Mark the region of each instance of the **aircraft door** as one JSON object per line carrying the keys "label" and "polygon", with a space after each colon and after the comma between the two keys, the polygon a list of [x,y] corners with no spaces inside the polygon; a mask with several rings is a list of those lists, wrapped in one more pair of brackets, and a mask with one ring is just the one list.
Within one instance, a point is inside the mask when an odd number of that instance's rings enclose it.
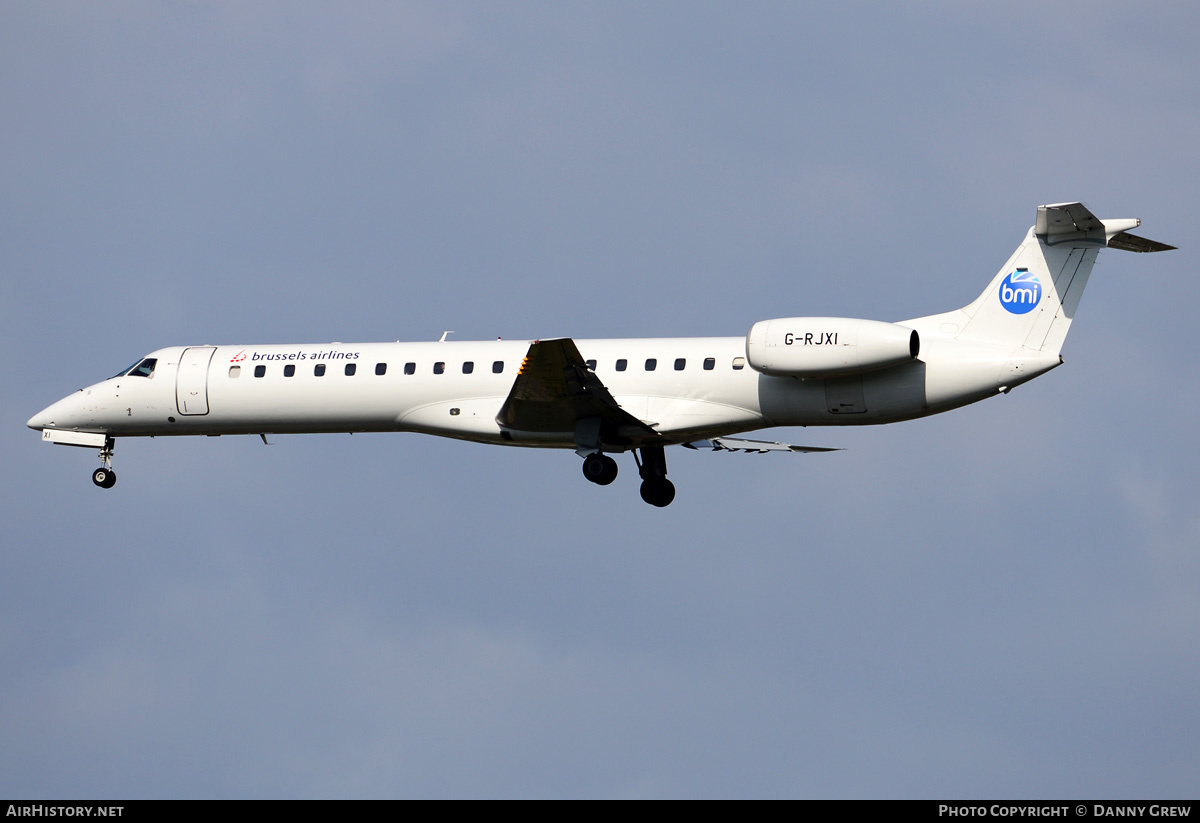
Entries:
{"label": "aircraft door", "polygon": [[180,415],[203,415],[209,412],[207,393],[207,380],[210,361],[215,351],[215,347],[189,347],[182,352],[177,373],[177,407]]}

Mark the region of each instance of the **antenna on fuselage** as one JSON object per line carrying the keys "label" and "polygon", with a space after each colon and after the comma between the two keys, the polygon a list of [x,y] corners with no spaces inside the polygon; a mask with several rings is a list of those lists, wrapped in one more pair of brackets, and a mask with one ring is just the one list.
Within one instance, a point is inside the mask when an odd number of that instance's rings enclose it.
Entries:
{"label": "antenna on fuselage", "polygon": [[451,330],[446,330],[448,331],[444,331],[441,337],[438,342],[446,342],[448,334],[455,333]]}

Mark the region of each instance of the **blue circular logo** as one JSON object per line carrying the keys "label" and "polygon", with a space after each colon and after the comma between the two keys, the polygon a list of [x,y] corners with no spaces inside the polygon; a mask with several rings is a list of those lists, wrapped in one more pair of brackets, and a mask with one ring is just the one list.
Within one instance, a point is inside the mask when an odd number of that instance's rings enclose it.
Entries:
{"label": "blue circular logo", "polygon": [[1042,287],[1036,276],[1023,269],[1018,269],[1005,277],[1001,283],[999,290],[999,298],[1002,305],[1008,312],[1015,314],[1025,314],[1031,311],[1040,301],[1042,294]]}

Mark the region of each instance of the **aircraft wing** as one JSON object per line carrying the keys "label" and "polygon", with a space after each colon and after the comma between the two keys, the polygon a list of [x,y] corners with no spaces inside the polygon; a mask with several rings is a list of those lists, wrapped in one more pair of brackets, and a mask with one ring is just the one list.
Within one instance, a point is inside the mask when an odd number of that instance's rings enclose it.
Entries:
{"label": "aircraft wing", "polygon": [[748,453],[766,453],[770,451],[785,451],[795,453],[813,453],[837,451],[842,449],[825,447],[814,447],[794,445],[775,441],[763,441],[724,437],[697,441],[684,444],[686,448],[719,451],[740,451]]}
{"label": "aircraft wing", "polygon": [[495,420],[501,425],[514,430],[537,432],[575,432],[585,420],[599,421],[601,439],[610,444],[626,444],[659,439],[660,435],[648,425],[622,409],[594,372],[589,369],[573,341],[568,338],[532,342],[510,392]]}

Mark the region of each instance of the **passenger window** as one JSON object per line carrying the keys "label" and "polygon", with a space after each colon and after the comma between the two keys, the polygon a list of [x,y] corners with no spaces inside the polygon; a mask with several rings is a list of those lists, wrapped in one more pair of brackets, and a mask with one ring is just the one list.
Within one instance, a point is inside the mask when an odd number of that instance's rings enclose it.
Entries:
{"label": "passenger window", "polygon": [[596,368],[597,362],[595,359],[589,359],[584,362],[589,370],[594,372]]}
{"label": "passenger window", "polygon": [[321,377],[325,375],[326,371],[326,364],[323,363],[314,365],[314,376]]}
{"label": "passenger window", "polygon": [[387,363],[377,363],[375,367],[375,374],[379,376],[386,374],[387,367]]}
{"label": "passenger window", "polygon": [[648,358],[645,362],[645,371],[655,371],[657,364],[657,358]]}
{"label": "passenger window", "polygon": [[229,378],[236,378],[240,377],[241,366],[236,365],[229,367]]}
{"label": "passenger window", "polygon": [[498,374],[503,372],[504,365],[503,361],[498,360],[493,362],[492,367],[492,373]]}
{"label": "passenger window", "polygon": [[415,374],[416,368],[415,362],[407,362],[404,367],[404,374],[409,375]]}
{"label": "passenger window", "polygon": [[674,369],[677,371],[681,371],[685,369],[686,363],[686,358],[677,358],[674,363]]}
{"label": "passenger window", "polygon": [[469,374],[473,373],[474,365],[472,361],[465,361],[462,366],[462,370],[463,374]]}
{"label": "passenger window", "polygon": [[615,364],[615,370],[619,372],[625,371],[627,367],[627,359],[618,359]]}
{"label": "passenger window", "polygon": [[445,370],[445,362],[439,361],[434,363],[433,370],[433,374],[443,374]]}
{"label": "passenger window", "polygon": [[295,364],[289,364],[284,367],[283,373],[285,377],[293,377],[295,373]]}
{"label": "passenger window", "polygon": [[745,364],[745,358],[740,356],[734,358],[732,364],[732,368],[735,370],[740,370],[744,368]]}
{"label": "passenger window", "polygon": [[346,376],[351,376],[355,375],[356,371],[356,363],[348,363],[345,367],[344,372]]}
{"label": "passenger window", "polygon": [[257,365],[254,370],[254,376],[257,378],[265,377],[266,369],[265,365]]}
{"label": "passenger window", "polygon": [[710,357],[704,359],[703,364],[703,370],[713,370],[715,367],[715,358]]}

